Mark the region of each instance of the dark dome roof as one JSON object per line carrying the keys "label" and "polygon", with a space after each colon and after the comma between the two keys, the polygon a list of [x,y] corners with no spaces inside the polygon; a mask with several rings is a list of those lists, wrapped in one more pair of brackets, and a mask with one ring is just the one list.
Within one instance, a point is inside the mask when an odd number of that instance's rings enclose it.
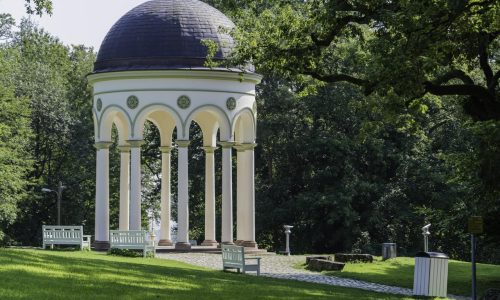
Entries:
{"label": "dark dome roof", "polygon": [[207,4],[197,0],[152,0],[144,3],[131,10],[116,22],[106,36],[100,48],[94,67],[94,73],[129,70],[157,70],[195,68],[203,68],[207,55],[207,47],[201,44],[202,39],[210,39],[218,45],[218,49],[213,61],[226,59],[234,45],[233,39],[220,28],[232,29],[235,25],[224,14]]}

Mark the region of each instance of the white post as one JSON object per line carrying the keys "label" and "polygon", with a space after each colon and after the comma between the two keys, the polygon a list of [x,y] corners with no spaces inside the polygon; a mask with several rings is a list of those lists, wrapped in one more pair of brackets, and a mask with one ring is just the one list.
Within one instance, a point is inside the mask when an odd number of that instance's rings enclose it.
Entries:
{"label": "white post", "polygon": [[161,146],[160,149],[162,153],[162,167],[161,190],[161,200],[160,235],[159,246],[172,246],[173,244],[171,240],[170,230],[171,206],[171,197],[170,176],[171,170],[170,166],[171,156],[171,146]]}
{"label": "white post", "polygon": [[257,248],[257,244],[255,241],[255,204],[254,171],[254,149],[257,145],[253,143],[246,143],[235,146],[238,152],[238,156],[237,160],[238,164],[237,169],[237,239],[240,245],[244,246],[244,247]]}
{"label": "white post", "polygon": [[235,143],[225,141],[227,142],[218,142],[222,147],[222,215],[222,233],[221,242],[224,244],[233,244],[233,226],[232,203],[232,147]]}
{"label": "white post", "polygon": [[107,141],[94,143],[97,150],[96,157],[96,192],[95,215],[95,248],[98,250],[107,250],[109,247],[109,148],[113,142],[108,142]]}
{"label": "white post", "polygon": [[245,222],[246,222],[244,234],[245,240],[242,245],[246,247],[257,248],[257,244],[255,240],[255,189],[254,172],[255,168],[254,159],[254,149],[257,145],[253,143],[248,144],[244,144],[245,150],[246,168],[245,172],[246,188],[247,198],[245,203],[244,203],[246,215]]}
{"label": "white post", "polygon": [[120,154],[120,193],[119,216],[119,230],[129,230],[129,196],[130,162],[130,147],[123,145],[119,146]]}
{"label": "white post", "polygon": [[240,245],[246,240],[245,233],[247,230],[246,226],[248,225],[247,218],[248,212],[246,211],[247,207],[246,203],[248,200],[248,193],[247,180],[245,180],[245,176],[247,171],[246,159],[245,154],[245,148],[240,144],[233,147],[237,150],[237,168],[236,199],[236,244]]}
{"label": "white post", "polygon": [[286,243],[285,254],[289,256],[290,256],[289,238],[291,231],[290,229],[294,227],[289,225],[284,225],[283,228],[284,226],[286,237]]}
{"label": "white post", "polygon": [[189,240],[189,208],[188,203],[189,199],[188,186],[188,147],[191,141],[187,140],[177,140],[176,142],[178,146],[178,206],[177,204],[178,212],[178,221],[177,242],[175,245],[175,249],[190,249],[191,247]]}
{"label": "white post", "polygon": [[131,163],[130,186],[130,217],[129,230],[139,230],[142,228],[141,223],[141,157],[141,151],[140,147],[144,142],[141,140],[131,140],[127,141],[130,145],[131,149]]}
{"label": "white post", "polygon": [[204,246],[215,246],[218,244],[216,240],[215,217],[216,219],[215,210],[215,176],[214,155],[214,151],[218,148],[209,146],[202,147],[205,151],[205,239],[201,245]]}

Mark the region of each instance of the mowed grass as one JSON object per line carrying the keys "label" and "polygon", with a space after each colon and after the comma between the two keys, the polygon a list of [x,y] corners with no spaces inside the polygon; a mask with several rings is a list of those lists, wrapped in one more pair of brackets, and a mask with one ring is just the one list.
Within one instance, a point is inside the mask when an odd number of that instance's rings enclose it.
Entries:
{"label": "mowed grass", "polygon": [[0,249],[0,299],[7,299],[368,299],[412,299],[407,297],[377,293],[360,290],[294,281],[223,272],[196,267],[178,262],[160,259],[118,257],[94,252],[11,249]]}
{"label": "mowed grass", "polygon": [[[342,272],[325,272],[326,275],[340,277],[357,279],[382,284],[409,288],[413,288],[414,264],[414,258],[406,257],[400,257],[383,261],[378,256],[373,263],[347,263]],[[449,261],[448,284],[448,293],[460,295],[471,295],[471,263],[451,260]],[[500,288],[500,265],[476,264],[477,270],[477,287],[478,295],[480,295],[489,288]]]}

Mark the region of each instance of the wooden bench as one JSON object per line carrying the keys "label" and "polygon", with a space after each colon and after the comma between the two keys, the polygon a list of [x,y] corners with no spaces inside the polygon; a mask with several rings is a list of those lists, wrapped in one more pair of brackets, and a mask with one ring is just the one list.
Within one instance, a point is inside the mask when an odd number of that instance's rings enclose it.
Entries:
{"label": "wooden bench", "polygon": [[53,249],[53,245],[79,245],[81,250],[85,248],[90,250],[90,241],[91,235],[83,235],[83,226],[62,226],[42,225],[42,231],[43,249],[45,249],[49,244]]}
{"label": "wooden bench", "polygon": [[126,231],[114,230],[110,230],[110,248],[125,249],[134,249],[143,250],[143,256],[146,257],[146,253],[149,251],[153,253],[153,256],[155,256],[155,244],[154,240],[147,240],[147,231],[143,230],[130,230]]}
{"label": "wooden bench", "polygon": [[[244,248],[243,246],[223,245],[221,246],[222,252],[223,270],[230,269],[237,269],[240,274],[240,270],[244,273],[247,271],[256,271],[258,276],[260,273],[260,257],[245,257]],[[247,260],[252,260],[257,262],[252,263],[248,263]]]}

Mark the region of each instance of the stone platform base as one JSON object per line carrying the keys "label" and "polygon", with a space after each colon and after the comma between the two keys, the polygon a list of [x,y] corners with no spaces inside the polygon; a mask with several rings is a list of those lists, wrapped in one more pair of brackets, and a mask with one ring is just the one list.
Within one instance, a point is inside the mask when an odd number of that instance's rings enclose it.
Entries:
{"label": "stone platform base", "polygon": [[189,250],[191,249],[191,245],[190,243],[178,242],[175,245],[175,249],[180,250]]}
{"label": "stone platform base", "polygon": [[110,243],[107,241],[94,241],[94,243],[92,245],[93,249],[97,251],[105,251],[109,250],[110,246]]}
{"label": "stone platform base", "polygon": [[173,244],[171,240],[165,239],[163,239],[158,242],[158,246],[173,246]]}
{"label": "stone platform base", "polygon": [[204,240],[201,244],[201,246],[217,246],[218,244],[219,243],[215,240]]}

